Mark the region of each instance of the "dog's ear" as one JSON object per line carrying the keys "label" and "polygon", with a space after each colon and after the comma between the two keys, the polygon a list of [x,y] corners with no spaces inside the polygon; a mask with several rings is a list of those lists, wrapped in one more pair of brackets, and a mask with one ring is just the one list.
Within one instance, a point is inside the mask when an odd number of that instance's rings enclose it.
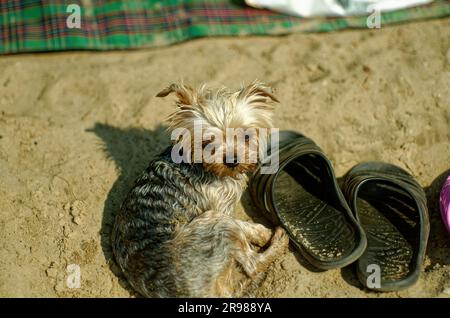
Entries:
{"label": "dog's ear", "polygon": [[267,98],[274,102],[280,102],[273,94],[268,91],[269,88],[266,87],[262,84],[256,82],[240,90],[239,97],[240,97],[244,99],[252,99],[250,100],[264,99],[264,102],[267,102]]}
{"label": "dog's ear", "polygon": [[191,105],[195,102],[196,98],[196,94],[191,87],[181,84],[171,84],[170,86],[164,89],[157,94],[156,97],[164,97],[174,92],[176,93],[178,99],[177,104],[178,106],[182,106]]}

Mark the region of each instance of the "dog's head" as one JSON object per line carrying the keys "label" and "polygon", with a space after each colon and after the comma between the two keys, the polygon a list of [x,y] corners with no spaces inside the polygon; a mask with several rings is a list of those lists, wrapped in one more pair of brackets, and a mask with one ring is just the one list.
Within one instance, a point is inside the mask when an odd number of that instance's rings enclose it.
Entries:
{"label": "dog's head", "polygon": [[173,92],[177,95],[177,109],[168,119],[173,139],[182,147],[185,158],[190,158],[191,162],[202,162],[204,169],[221,176],[237,177],[241,174],[254,170],[265,148],[272,123],[272,102],[278,102],[276,97],[269,93],[266,87],[258,83],[254,83],[235,92],[231,92],[225,89],[221,89],[213,92],[203,86],[195,90],[188,86],[181,84],[173,84],[159,93],[157,97],[163,97]]}

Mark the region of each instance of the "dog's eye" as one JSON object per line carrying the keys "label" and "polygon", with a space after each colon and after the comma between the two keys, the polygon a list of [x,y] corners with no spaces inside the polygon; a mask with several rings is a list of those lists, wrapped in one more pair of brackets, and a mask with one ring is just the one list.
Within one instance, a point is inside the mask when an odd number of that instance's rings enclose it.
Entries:
{"label": "dog's eye", "polygon": [[245,140],[247,143],[250,139],[250,136],[249,135],[245,135]]}

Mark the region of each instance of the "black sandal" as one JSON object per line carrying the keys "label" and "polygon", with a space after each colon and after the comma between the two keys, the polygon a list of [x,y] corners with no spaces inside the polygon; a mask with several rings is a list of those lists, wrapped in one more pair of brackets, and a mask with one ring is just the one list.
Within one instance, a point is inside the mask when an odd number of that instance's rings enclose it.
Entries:
{"label": "black sandal", "polygon": [[[343,189],[352,210],[366,233],[368,242],[366,250],[357,263],[357,275],[361,283],[367,288],[380,291],[394,291],[406,288],[414,284],[418,280],[423,262],[429,233],[429,222],[425,194],[422,188],[412,176],[402,169],[390,164],[378,162],[370,162],[357,165],[348,172],[345,178]],[[377,281],[376,270],[380,274]]]}
{"label": "black sandal", "polygon": [[362,254],[366,246],[366,238],[362,229],[355,219],[337,183],[331,163],[317,145],[310,139],[300,134],[289,131],[280,132],[279,151],[270,155],[262,164],[266,164],[279,155],[279,169],[273,174],[260,174],[260,168],[252,178],[249,189],[254,202],[275,225],[281,224],[289,235],[292,242],[310,263],[317,268],[324,269],[341,268],[357,260]]}

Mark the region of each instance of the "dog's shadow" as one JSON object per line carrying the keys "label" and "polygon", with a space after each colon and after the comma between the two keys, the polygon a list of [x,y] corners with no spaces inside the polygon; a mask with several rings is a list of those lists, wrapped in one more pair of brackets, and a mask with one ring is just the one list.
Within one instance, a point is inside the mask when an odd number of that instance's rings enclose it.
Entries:
{"label": "dog's shadow", "polygon": [[147,166],[152,159],[166,148],[170,143],[170,139],[165,126],[161,125],[157,126],[154,130],[150,130],[138,128],[120,128],[100,123],[96,123],[94,127],[86,131],[95,133],[102,140],[101,147],[109,159],[114,162],[119,172],[119,176],[112,187],[107,196],[104,207],[101,228],[101,247],[105,258],[111,270],[119,279],[120,284],[132,294],[138,296],[125,280],[121,271],[115,262],[112,253],[110,241],[112,227],[116,215],[120,208],[122,202],[138,176]]}

